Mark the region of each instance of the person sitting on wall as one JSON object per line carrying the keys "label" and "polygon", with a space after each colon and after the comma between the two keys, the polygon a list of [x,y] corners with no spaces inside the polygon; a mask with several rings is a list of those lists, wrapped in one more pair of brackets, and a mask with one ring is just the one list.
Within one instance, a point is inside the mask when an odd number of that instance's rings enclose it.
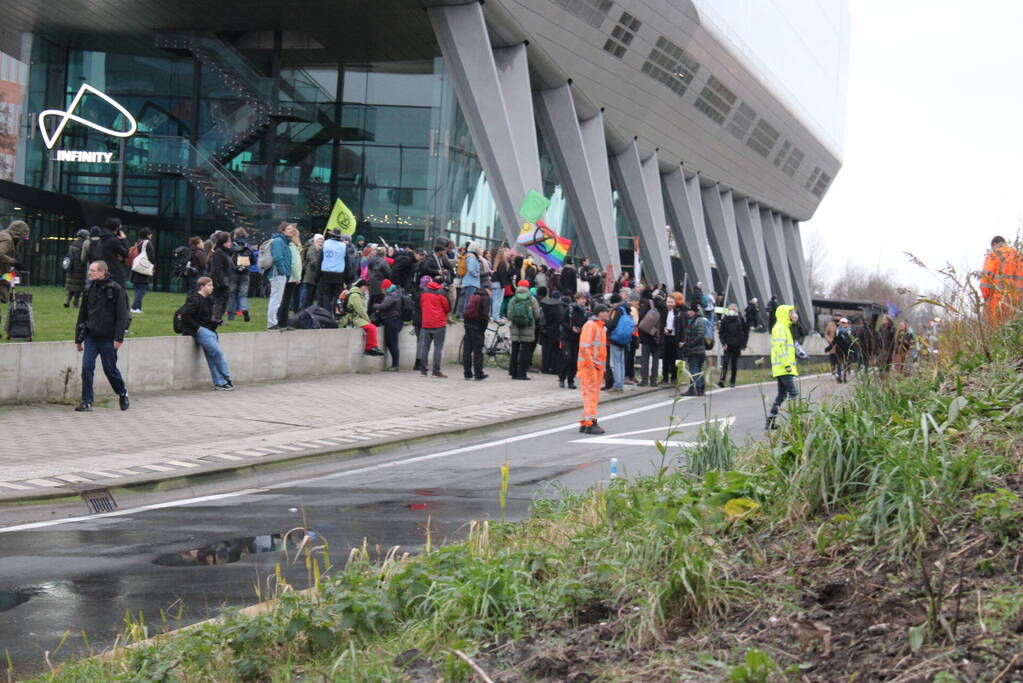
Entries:
{"label": "person sitting on wall", "polygon": [[364,354],[372,356],[381,356],[385,353],[378,347],[378,338],[377,327],[370,321],[366,305],[369,289],[369,284],[367,280],[359,279],[353,285],[346,298],[346,310],[339,322],[341,327],[349,326],[362,328],[365,333]]}
{"label": "person sitting on wall", "polygon": [[226,358],[219,346],[219,338],[215,329],[222,323],[214,319],[213,303],[214,283],[210,277],[202,276],[196,282],[197,292],[188,295],[185,303],[176,313],[180,322],[177,327],[183,335],[192,336],[203,350],[208,364],[215,390],[226,391],[233,391],[235,387],[232,382]]}

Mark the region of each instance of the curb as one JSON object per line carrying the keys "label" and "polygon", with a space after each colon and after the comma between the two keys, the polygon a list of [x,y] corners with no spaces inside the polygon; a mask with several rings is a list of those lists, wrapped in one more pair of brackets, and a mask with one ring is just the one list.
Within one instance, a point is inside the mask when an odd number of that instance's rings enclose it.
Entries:
{"label": "curb", "polygon": [[[97,482],[93,485],[72,484],[56,489],[4,493],[0,500],[0,508],[12,508],[30,505],[80,502],[82,492],[107,489],[116,494],[132,495],[170,491],[203,484],[213,483],[255,473],[270,472],[298,465],[330,460],[346,460],[362,456],[370,456],[383,450],[415,445],[436,438],[456,436],[467,436],[490,430],[498,425],[505,426],[542,417],[578,411],[582,402],[560,408],[546,408],[528,411],[496,422],[482,423],[476,425],[439,428],[408,436],[385,437],[370,440],[344,448],[326,448],[293,455],[281,454],[241,465],[224,462],[222,466],[213,465],[195,473],[175,472],[162,476],[157,473],[121,479],[111,483]],[[616,393],[601,397],[601,405],[646,395],[652,395],[669,388],[665,386],[653,389],[641,388],[620,394]]]}

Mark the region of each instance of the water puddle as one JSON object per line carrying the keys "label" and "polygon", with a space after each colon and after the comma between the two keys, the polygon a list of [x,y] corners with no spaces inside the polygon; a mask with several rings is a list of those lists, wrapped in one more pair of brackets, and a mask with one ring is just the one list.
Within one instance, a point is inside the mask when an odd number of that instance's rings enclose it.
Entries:
{"label": "water puddle", "polygon": [[11,610],[25,603],[40,592],[39,589],[33,588],[28,589],[8,590],[0,590],[0,612]]}
{"label": "water puddle", "polygon": [[315,531],[307,531],[300,528],[283,533],[231,539],[213,543],[200,547],[157,556],[152,563],[162,566],[173,567],[222,565],[237,562],[248,555],[299,549],[303,544],[316,540],[317,536]]}

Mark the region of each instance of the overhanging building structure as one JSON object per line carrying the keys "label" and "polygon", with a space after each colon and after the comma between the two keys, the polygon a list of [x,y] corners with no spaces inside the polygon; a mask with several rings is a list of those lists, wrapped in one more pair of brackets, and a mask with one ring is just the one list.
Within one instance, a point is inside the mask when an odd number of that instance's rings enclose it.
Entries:
{"label": "overhanging building structure", "polygon": [[[704,282],[743,307],[753,295],[811,308],[798,225],[811,217],[840,167],[849,15],[845,0],[793,0],[780,10],[775,4],[708,0],[429,0],[224,0],[220,2],[129,0],[53,3],[25,0],[5,9],[0,49],[29,65],[13,183],[0,183],[0,213],[5,219],[25,214],[36,226],[31,265],[36,282],[60,281],[59,262],[74,231],[114,211],[131,227],[155,226],[160,255],[167,255],[189,235],[238,226],[264,232],[280,217],[298,218],[305,233],[321,229],[337,196],[362,220],[366,238],[426,243],[438,235],[496,245],[514,241],[522,221],[516,207],[531,187],[551,198],[546,223],[574,241],[573,253],[617,270],[635,268],[633,244],[638,237],[643,274],[650,282]],[[73,113],[67,110],[85,83],[131,113],[138,130],[124,138],[128,118],[104,98],[86,92]],[[79,116],[69,121],[51,150],[43,139],[61,118],[55,111]]]}

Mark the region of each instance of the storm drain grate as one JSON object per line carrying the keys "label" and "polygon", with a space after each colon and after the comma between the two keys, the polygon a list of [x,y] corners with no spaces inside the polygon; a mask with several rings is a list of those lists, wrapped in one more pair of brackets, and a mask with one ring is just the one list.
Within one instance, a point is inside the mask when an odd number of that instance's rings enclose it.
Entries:
{"label": "storm drain grate", "polygon": [[87,504],[91,513],[96,514],[116,511],[117,505],[109,489],[93,489],[82,493],[82,498]]}

